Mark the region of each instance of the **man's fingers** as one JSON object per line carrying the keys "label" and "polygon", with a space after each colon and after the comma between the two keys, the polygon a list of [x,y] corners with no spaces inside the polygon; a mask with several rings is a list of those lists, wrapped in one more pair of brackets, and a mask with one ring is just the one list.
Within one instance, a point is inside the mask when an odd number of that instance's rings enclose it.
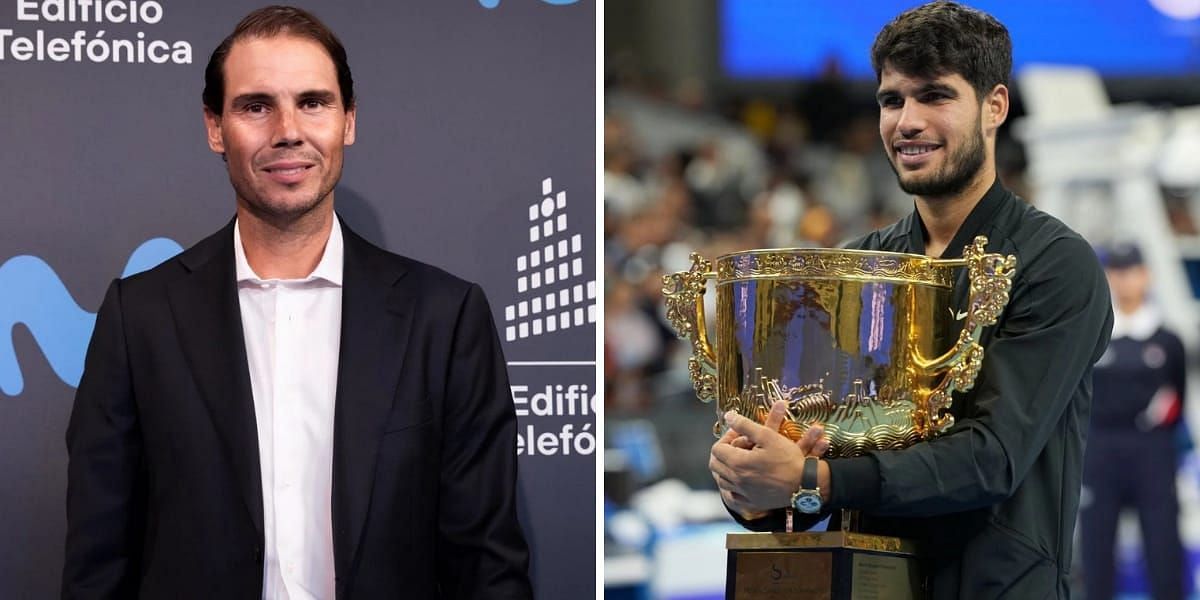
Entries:
{"label": "man's fingers", "polygon": [[716,471],[715,467],[719,466],[726,470],[732,471],[732,463],[736,461],[738,456],[747,452],[744,449],[736,448],[729,444],[718,444],[713,447],[710,456],[710,470]]}
{"label": "man's fingers", "polygon": [[726,424],[731,428],[747,438],[757,446],[764,446],[776,443],[781,439],[786,439],[778,431],[770,429],[732,411],[727,411],[725,415]]}
{"label": "man's fingers", "polygon": [[823,425],[816,423],[812,423],[804,435],[811,444],[814,444],[823,438],[824,434],[824,430]]}
{"label": "man's fingers", "polygon": [[739,436],[729,444],[740,449],[748,450],[752,450],[754,446],[750,440],[744,436]]}
{"label": "man's fingers", "polygon": [[749,502],[745,497],[737,493],[722,489],[720,493],[725,505],[737,513],[744,516],[751,512],[748,507]]}
{"label": "man's fingers", "polygon": [[710,455],[709,468],[714,475],[720,475],[728,479],[733,470],[727,462],[730,457],[730,453],[737,452],[741,452],[741,450],[735,449],[728,445],[718,445],[713,448]]}
{"label": "man's fingers", "polygon": [[737,439],[741,437],[736,431],[729,429],[715,442],[711,448],[711,452],[716,452],[718,448],[727,448],[735,443]]}
{"label": "man's fingers", "polygon": [[726,506],[744,519],[749,521],[759,519],[768,516],[770,513],[755,506],[744,496],[735,492],[725,491],[721,492],[722,499]]}
{"label": "man's fingers", "polygon": [[824,456],[830,447],[830,443],[827,439],[823,438],[815,444],[812,454],[819,457]]}
{"label": "man's fingers", "polygon": [[735,492],[740,496],[740,489],[734,483],[714,472],[713,476],[718,488],[723,491]]}
{"label": "man's fingers", "polygon": [[814,422],[808,428],[798,441],[796,441],[796,445],[807,455],[814,455],[817,446],[823,439],[824,433],[824,429],[822,425]]}
{"label": "man's fingers", "polygon": [[787,404],[782,400],[776,400],[772,405],[764,424],[764,427],[773,431],[778,431],[786,415],[787,409]]}
{"label": "man's fingers", "polygon": [[741,435],[733,429],[727,429],[718,440],[717,444],[727,444],[731,443]]}

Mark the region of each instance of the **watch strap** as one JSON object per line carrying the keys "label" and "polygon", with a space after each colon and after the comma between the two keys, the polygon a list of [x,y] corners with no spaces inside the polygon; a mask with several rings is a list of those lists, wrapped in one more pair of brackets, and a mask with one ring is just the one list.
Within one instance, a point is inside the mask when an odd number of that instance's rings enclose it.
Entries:
{"label": "watch strap", "polygon": [[800,490],[814,490],[818,489],[818,470],[819,458],[814,456],[809,456],[805,458],[800,484]]}

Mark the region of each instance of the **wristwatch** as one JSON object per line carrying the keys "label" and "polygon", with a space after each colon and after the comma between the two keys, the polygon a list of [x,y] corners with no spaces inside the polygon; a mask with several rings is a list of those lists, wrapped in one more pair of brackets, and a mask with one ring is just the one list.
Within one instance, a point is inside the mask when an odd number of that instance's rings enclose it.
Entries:
{"label": "wristwatch", "polygon": [[794,509],[802,513],[813,514],[820,512],[823,504],[818,483],[818,471],[819,457],[810,456],[805,459],[799,490],[792,495],[791,504]]}

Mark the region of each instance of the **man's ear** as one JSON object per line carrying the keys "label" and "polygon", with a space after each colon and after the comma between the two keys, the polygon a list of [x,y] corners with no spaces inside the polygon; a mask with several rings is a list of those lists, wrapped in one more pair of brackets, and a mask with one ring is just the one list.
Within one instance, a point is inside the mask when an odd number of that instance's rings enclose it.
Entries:
{"label": "man's ear", "polygon": [[344,145],[348,146],[353,144],[356,138],[356,108],[352,108],[346,111],[346,120],[344,134]]}
{"label": "man's ear", "polygon": [[986,94],[983,104],[983,116],[985,127],[989,133],[993,133],[1006,121],[1010,105],[1009,88],[1003,84],[996,84],[990,92]]}
{"label": "man's ear", "polygon": [[207,143],[211,150],[215,153],[224,155],[225,151],[221,129],[221,116],[214,114],[207,106],[203,109],[207,138]]}

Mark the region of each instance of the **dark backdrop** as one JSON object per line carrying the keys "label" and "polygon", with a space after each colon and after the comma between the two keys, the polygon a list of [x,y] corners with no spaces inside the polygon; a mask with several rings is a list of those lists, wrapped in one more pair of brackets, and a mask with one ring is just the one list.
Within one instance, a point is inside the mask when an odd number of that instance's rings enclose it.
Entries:
{"label": "dark backdrop", "polygon": [[[522,434],[520,504],[522,522],[533,549],[533,579],[539,599],[594,597],[595,426],[591,405],[595,387],[595,5],[571,0],[330,0],[298,2],[330,24],[347,47],[358,93],[358,137],[348,153],[336,204],[347,224],[387,249],[433,263],[482,285],[490,298],[510,366]],[[222,163],[205,145],[200,99],[204,66],[214,46],[259,2],[158,0],[158,22],[122,23],[44,19],[40,1],[29,11],[17,0],[0,1],[0,301],[0,598],[49,598],[57,596],[64,532],[66,454],[63,436],[95,312],[110,279],[156,263],[225,224],[234,212],[233,196]]]}

